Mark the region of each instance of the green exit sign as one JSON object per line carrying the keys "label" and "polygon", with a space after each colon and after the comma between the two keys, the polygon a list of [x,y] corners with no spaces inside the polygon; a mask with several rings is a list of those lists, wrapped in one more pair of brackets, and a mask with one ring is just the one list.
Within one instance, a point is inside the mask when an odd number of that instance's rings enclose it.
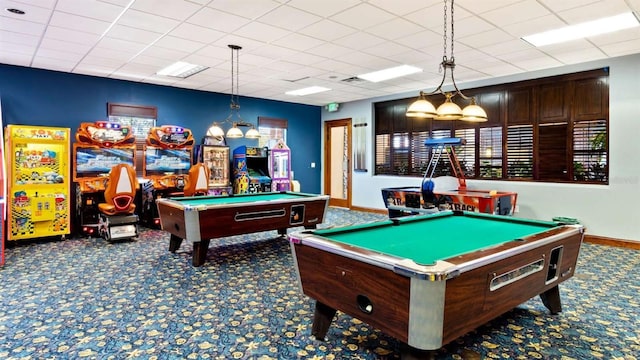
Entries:
{"label": "green exit sign", "polygon": [[325,107],[328,112],[334,112],[338,111],[339,107],[339,104],[334,102],[326,105],[326,107]]}

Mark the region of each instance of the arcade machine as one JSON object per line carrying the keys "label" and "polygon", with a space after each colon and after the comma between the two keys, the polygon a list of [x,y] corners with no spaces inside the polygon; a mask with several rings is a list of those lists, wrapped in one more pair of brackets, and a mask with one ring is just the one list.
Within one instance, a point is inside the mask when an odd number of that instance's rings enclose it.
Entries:
{"label": "arcade machine", "polygon": [[230,166],[229,148],[225,142],[224,137],[205,136],[202,143],[198,148],[198,158],[209,170],[209,195],[227,195],[232,194],[232,189],[230,185],[230,173],[229,164]]}
{"label": "arcade machine", "polygon": [[234,178],[233,189],[234,194],[250,193],[271,192],[271,179],[269,176],[269,165],[268,148],[251,147],[241,146],[233,150],[233,174]]}
{"label": "arcade machine", "polygon": [[74,165],[73,180],[76,184],[75,188],[76,204],[76,227],[81,235],[91,236],[98,235],[98,228],[100,224],[100,215],[99,204],[105,202],[104,192],[107,186],[109,173],[113,167],[119,164],[127,164],[135,168],[135,137],[129,126],[107,121],[98,121],[94,123],[87,122],[80,124],[76,134],[76,142],[73,147]]}
{"label": "arcade machine", "polygon": [[[0,267],[4,266],[5,261],[4,248],[4,244],[5,222],[6,218],[5,213],[5,202],[6,184],[4,154],[4,140],[1,140],[0,143]],[[0,129],[3,129],[2,122],[2,111],[1,98],[0,100]]]}
{"label": "arcade machine", "polygon": [[178,196],[183,196],[183,192],[192,163],[192,157],[194,140],[191,131],[182,127],[169,125],[151,128],[147,137],[144,149],[143,176],[146,181],[141,184],[141,208],[139,212],[141,223],[147,227],[160,229],[160,221],[155,199],[160,198]]}
{"label": "arcade machine", "polygon": [[[406,187],[382,189],[382,197],[391,218],[410,214],[423,213],[432,213],[442,210],[460,210],[478,212],[499,215],[512,215],[515,209],[517,198],[517,193],[492,190],[467,190],[465,177],[455,153],[454,146],[463,145],[462,138],[428,138],[424,145],[434,147],[434,153],[425,171],[421,187]],[[458,180],[458,189],[435,190],[432,178],[437,164],[444,152],[447,156],[452,167],[454,175]]]}
{"label": "arcade machine", "polygon": [[63,240],[70,232],[70,190],[69,165],[70,129],[66,128],[17,125],[8,125],[5,132],[7,159],[7,233],[7,240],[19,240],[43,237],[60,236]]}
{"label": "arcade machine", "polygon": [[269,167],[272,184],[272,191],[287,191],[291,190],[291,157],[290,150],[282,140],[280,140],[269,150]]}

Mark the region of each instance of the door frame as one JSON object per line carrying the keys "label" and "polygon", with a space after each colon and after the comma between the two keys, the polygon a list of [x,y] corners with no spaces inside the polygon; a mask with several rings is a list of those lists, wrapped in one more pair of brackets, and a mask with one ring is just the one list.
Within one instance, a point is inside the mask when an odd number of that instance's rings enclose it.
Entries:
{"label": "door frame", "polygon": [[346,199],[330,198],[329,201],[329,206],[343,207],[344,208],[351,209],[352,189],[352,171],[351,167],[352,161],[351,157],[352,151],[352,133],[351,129],[352,125],[352,118],[344,118],[346,119],[341,119],[326,121],[324,123],[325,142],[324,151],[324,193],[330,195],[331,185],[331,146],[332,142],[331,135],[331,128],[336,127],[345,127],[347,140],[346,156],[347,176],[347,190]]}

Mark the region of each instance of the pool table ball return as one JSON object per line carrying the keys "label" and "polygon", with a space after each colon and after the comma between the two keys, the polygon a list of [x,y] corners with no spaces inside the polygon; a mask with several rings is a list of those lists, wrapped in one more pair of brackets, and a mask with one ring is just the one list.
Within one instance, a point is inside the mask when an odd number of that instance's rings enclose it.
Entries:
{"label": "pool table ball return", "polygon": [[430,215],[413,216],[367,224],[328,229],[298,232],[288,235],[302,293],[316,300],[312,332],[317,339],[324,340],[337,309],[363,321],[404,343],[404,351],[435,350],[537,295],[552,314],[562,311],[558,285],[573,276],[583,236],[583,228],[579,226],[470,212],[446,212]]}
{"label": "pool table ball return", "polygon": [[313,229],[318,224],[323,222],[328,204],[329,196],[292,192],[271,192],[267,193],[245,194],[222,196],[207,196],[162,198],[156,200],[162,230],[171,233],[169,251],[176,252],[185,238],[193,243],[193,252],[192,265],[196,267],[203,265],[207,255],[210,239],[264,231],[277,230],[280,235],[286,235],[287,228],[303,226],[307,229]]}

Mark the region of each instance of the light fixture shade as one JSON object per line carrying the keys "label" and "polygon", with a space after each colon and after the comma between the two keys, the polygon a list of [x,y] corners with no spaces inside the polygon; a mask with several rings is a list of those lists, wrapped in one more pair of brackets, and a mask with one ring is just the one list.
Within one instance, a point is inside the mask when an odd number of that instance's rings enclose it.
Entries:
{"label": "light fixture shade", "polygon": [[446,101],[437,108],[437,114],[434,120],[457,120],[461,118],[463,114],[462,113],[462,109],[456,104],[451,100],[452,95],[449,93],[446,94]]}
{"label": "light fixture shade", "polygon": [[460,120],[471,122],[486,122],[488,117],[484,109],[477,105],[474,98],[472,98],[470,105],[466,106],[462,111],[462,116]]}
{"label": "light fixture shade", "polygon": [[245,137],[249,139],[256,139],[260,138],[260,133],[253,127],[252,127],[246,132]]}
{"label": "light fixture shade", "polygon": [[211,127],[207,130],[207,136],[217,137],[221,137],[224,136],[224,132],[222,128],[217,124],[219,123],[213,123]]}
{"label": "light fixture shade", "polygon": [[423,92],[420,92],[420,95],[418,99],[410,105],[405,114],[407,117],[426,118],[434,118],[437,113],[435,108],[432,103],[429,102],[425,97]]}
{"label": "light fixture shade", "polygon": [[243,135],[242,131],[238,128],[236,124],[234,123],[232,128],[230,128],[227,132],[226,137],[229,138],[242,138],[243,136]]}

